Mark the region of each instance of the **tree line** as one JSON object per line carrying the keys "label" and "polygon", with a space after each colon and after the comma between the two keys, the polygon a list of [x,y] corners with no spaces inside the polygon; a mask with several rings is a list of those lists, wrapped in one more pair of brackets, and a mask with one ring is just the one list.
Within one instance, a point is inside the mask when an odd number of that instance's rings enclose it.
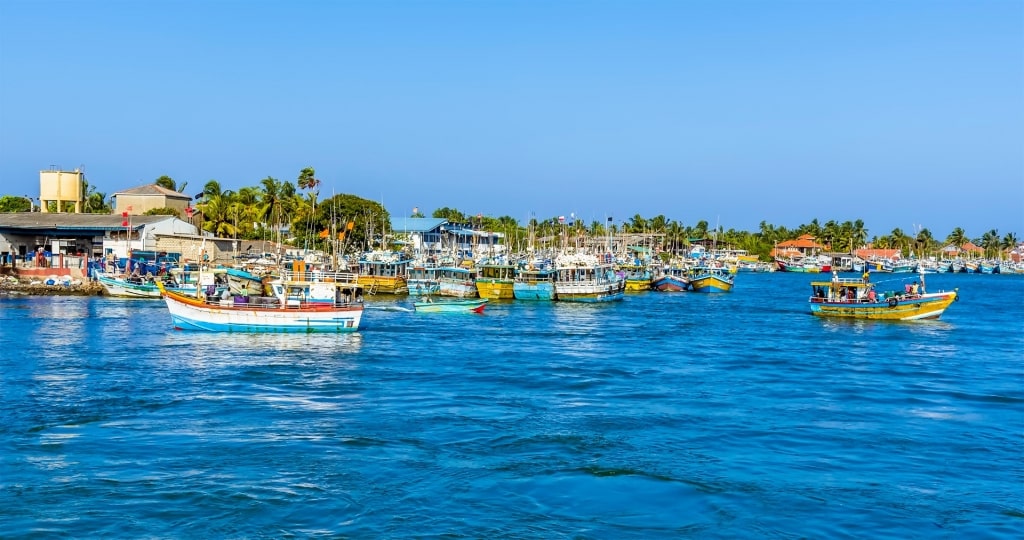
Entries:
{"label": "tree line", "polygon": [[[721,248],[744,250],[767,261],[778,243],[810,235],[834,252],[850,252],[868,246],[883,249],[898,249],[905,256],[915,253],[919,256],[935,255],[945,245],[961,247],[970,242],[982,248],[986,257],[997,258],[1000,253],[1018,246],[1020,240],[1013,231],[1001,236],[995,228],[970,238],[962,227],[956,227],[941,240],[925,227],[912,234],[897,227],[887,234],[870,236],[863,220],[839,222],[830,220],[822,224],[816,219],[791,229],[762,221],[755,232],[711,227],[704,219],[689,225],[662,215],[648,218],[638,214],[619,223],[610,220],[589,222],[557,216],[544,219],[531,218],[525,225],[508,215],[497,217],[466,214],[454,208],[444,207],[434,210],[431,216],[482,230],[502,233],[512,250],[521,250],[532,244],[538,247],[557,247],[563,238],[599,238],[623,234],[646,235],[652,247],[671,252],[686,250],[694,243],[712,240]],[[232,190],[223,190],[218,180],[208,180],[193,198],[197,221],[203,230],[220,237],[254,240],[286,241],[298,247],[321,249],[330,246],[351,251],[367,249],[396,240],[387,229],[391,218],[388,211],[379,203],[348,194],[340,194],[321,201],[319,197],[320,182],[312,166],[300,170],[294,182],[267,176],[255,185]],[[112,206],[106,195],[83,181],[84,213],[111,213]],[[0,212],[24,212],[32,209],[32,201],[25,197],[0,195]],[[165,175],[155,179],[154,184],[183,194],[188,182],[179,183]],[[181,216],[177,209],[159,208],[146,213]],[[409,217],[425,217],[416,210]],[[56,211],[55,203],[50,202],[50,211]]]}

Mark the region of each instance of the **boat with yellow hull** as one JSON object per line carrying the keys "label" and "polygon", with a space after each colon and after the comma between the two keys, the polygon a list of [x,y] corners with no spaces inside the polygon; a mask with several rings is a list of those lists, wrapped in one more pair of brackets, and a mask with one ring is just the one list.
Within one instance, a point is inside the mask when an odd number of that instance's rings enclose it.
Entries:
{"label": "boat with yellow hull", "polygon": [[735,273],[730,272],[729,268],[725,267],[716,267],[698,266],[690,269],[688,276],[689,285],[692,291],[697,292],[711,293],[716,292],[730,292],[733,288],[735,280]]}
{"label": "boat with yellow hull", "polygon": [[958,290],[929,293],[924,293],[924,280],[900,293],[892,292],[877,294],[872,284],[866,281],[846,278],[842,279],[833,278],[832,281],[811,282],[813,293],[809,301],[811,313],[816,316],[850,318],[876,320],[895,320],[900,321],[938,319],[952,303],[959,300]]}
{"label": "boat with yellow hull", "polygon": [[514,299],[514,287],[516,267],[512,265],[502,264],[482,264],[477,267],[477,276],[475,280],[476,289],[480,298],[493,299]]}
{"label": "boat with yellow hull", "polygon": [[400,254],[380,251],[372,251],[364,254],[358,261],[358,283],[370,294],[382,293],[389,294],[405,294],[409,292],[408,283],[409,269],[413,261],[404,257]]}

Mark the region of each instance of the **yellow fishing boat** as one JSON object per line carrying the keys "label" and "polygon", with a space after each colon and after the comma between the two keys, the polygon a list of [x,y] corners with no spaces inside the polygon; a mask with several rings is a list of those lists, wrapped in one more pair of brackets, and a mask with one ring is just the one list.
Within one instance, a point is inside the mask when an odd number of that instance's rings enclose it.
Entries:
{"label": "yellow fishing boat", "polygon": [[958,290],[930,293],[926,293],[923,274],[919,283],[907,285],[903,291],[878,293],[873,284],[865,280],[848,278],[839,278],[834,276],[831,281],[815,281],[811,283],[813,293],[809,301],[811,313],[816,316],[882,320],[907,320],[938,319],[952,303],[959,300]]}

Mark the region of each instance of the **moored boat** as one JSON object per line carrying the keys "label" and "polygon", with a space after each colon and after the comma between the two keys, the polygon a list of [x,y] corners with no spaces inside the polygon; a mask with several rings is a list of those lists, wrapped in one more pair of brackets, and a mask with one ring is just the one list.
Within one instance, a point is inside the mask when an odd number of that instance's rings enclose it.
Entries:
{"label": "moored boat", "polygon": [[689,286],[689,282],[686,268],[681,266],[670,266],[664,268],[661,274],[655,277],[651,285],[651,289],[662,292],[679,292],[686,291]]}
{"label": "moored boat", "polygon": [[729,271],[728,267],[700,266],[696,266],[689,269],[688,275],[688,279],[691,290],[695,292],[709,293],[714,292],[730,292],[734,286],[735,278],[735,274]]}
{"label": "moored boat", "polygon": [[408,270],[413,261],[397,253],[378,251],[373,251],[364,254],[358,261],[359,274],[358,278],[359,284],[366,288],[370,294],[382,293],[389,294],[403,294],[408,293]]}
{"label": "moored boat", "polygon": [[478,266],[475,282],[476,289],[480,298],[499,299],[514,299],[514,281],[516,269],[513,265],[498,263],[486,263]]}
{"label": "moored boat", "polygon": [[518,269],[514,278],[513,289],[514,298],[518,300],[537,300],[548,301],[555,300],[555,294],[554,283],[555,271],[548,266],[531,264],[525,268]]}
{"label": "moored boat", "polygon": [[221,296],[207,296],[201,293],[197,299],[165,289],[161,283],[157,285],[167,305],[174,327],[178,329],[229,332],[325,332],[346,333],[358,330],[363,310],[361,290],[355,274],[328,272],[316,273],[283,271],[281,277],[268,281],[272,294],[268,296],[231,296],[227,291]]}
{"label": "moored boat", "polygon": [[561,301],[590,303],[620,300],[624,298],[625,283],[623,277],[617,274],[609,263],[599,262],[597,258],[591,255],[581,254],[561,255],[556,262],[556,275],[554,283],[554,288],[557,300]]}
{"label": "moored boat", "polygon": [[448,266],[440,267],[437,272],[439,288],[438,294],[442,296],[461,298],[474,298],[478,296],[475,281],[476,270],[462,266]]}

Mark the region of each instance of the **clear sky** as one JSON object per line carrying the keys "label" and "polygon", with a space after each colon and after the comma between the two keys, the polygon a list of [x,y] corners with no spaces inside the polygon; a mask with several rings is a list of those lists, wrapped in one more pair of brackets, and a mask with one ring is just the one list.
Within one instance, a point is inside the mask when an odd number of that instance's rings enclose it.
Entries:
{"label": "clear sky", "polygon": [[0,1],[0,194],[37,194],[39,169],[84,167],[89,182],[108,194],[170,175],[194,195],[211,178],[227,189],[256,185],[266,176],[295,181],[301,167],[313,166],[323,183],[322,196],[345,192],[382,202],[394,216],[448,206],[473,214],[549,217],[574,213],[586,221],[662,214],[691,226],[699,220],[754,231],[762,220],[791,227],[811,221],[864,219],[871,236],[923,226],[942,239],[957,225],[974,238],[991,228],[1024,236],[1024,0],[919,1],[384,1]]}

